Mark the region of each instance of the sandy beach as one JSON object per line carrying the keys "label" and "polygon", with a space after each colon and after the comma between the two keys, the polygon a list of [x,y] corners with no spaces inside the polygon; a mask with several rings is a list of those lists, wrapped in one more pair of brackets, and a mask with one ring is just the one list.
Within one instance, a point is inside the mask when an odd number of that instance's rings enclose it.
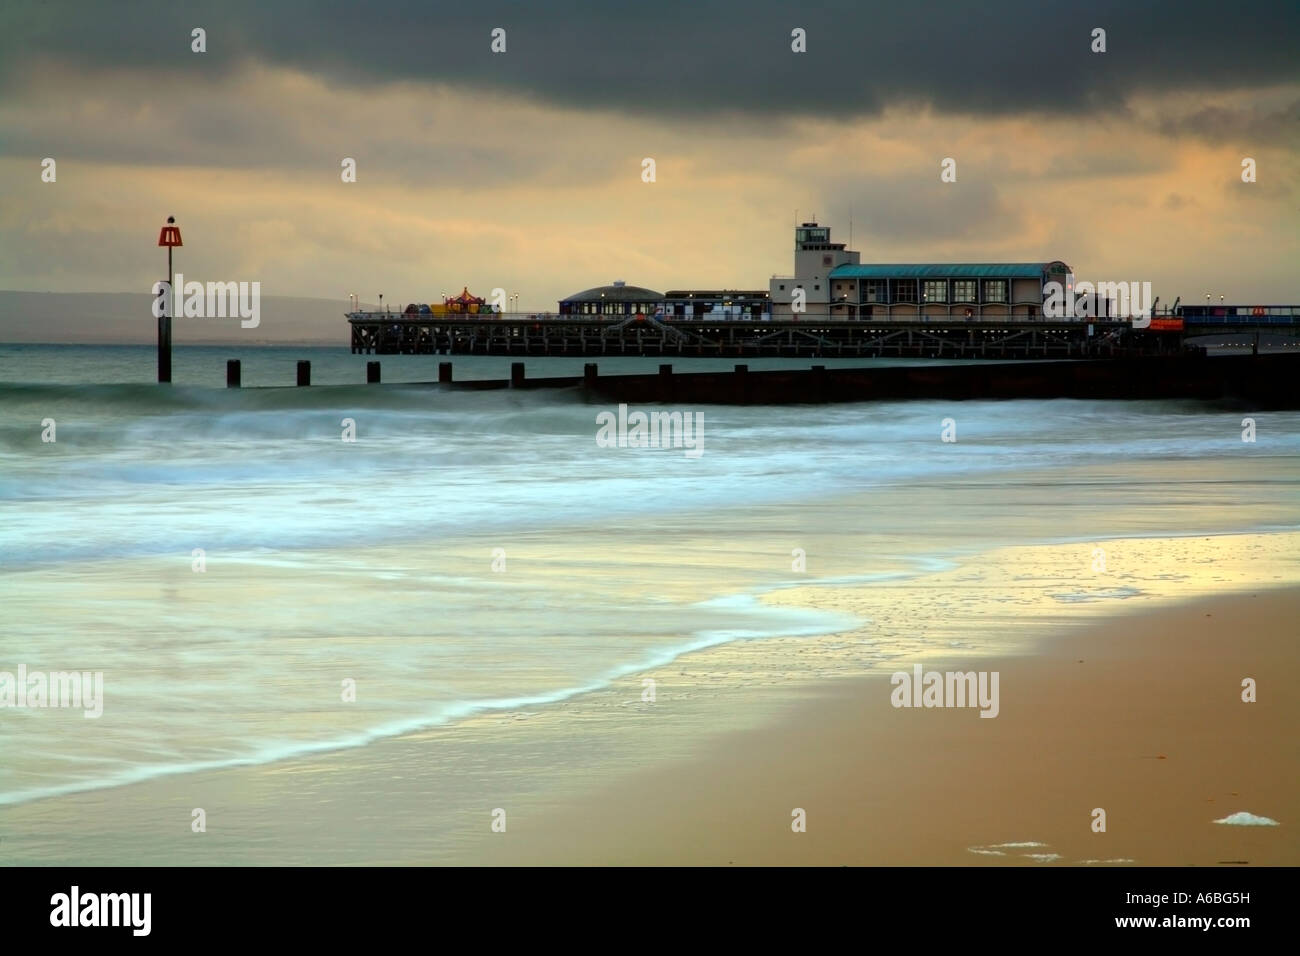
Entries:
{"label": "sandy beach", "polygon": [[[1296,626],[1300,613],[1294,532],[1007,547],[944,563],[926,575],[781,587],[763,593],[763,603],[846,614],[862,623],[851,631],[821,636],[731,641],[619,679],[599,690],[550,704],[493,711],[361,746],[154,779],[0,807],[0,841],[6,862],[49,864],[613,864],[1272,865],[1300,863],[1300,787],[1294,781],[1297,671]],[[975,708],[893,708],[889,674],[919,665],[928,670],[998,672],[997,718],[983,719]],[[1281,826],[1228,826],[1211,822],[1241,811],[1272,819]],[[1256,703],[1240,700],[1246,677],[1258,681]],[[1089,569],[1099,547],[1111,562],[1104,574]],[[794,809],[805,811],[807,832],[792,832]],[[1091,829],[1097,807],[1106,812],[1105,833]],[[203,809],[205,832],[193,828],[195,810]]]}
{"label": "sandy beach", "polygon": [[[1300,589],[1198,600],[1161,611],[1115,619],[1045,645],[1034,657],[956,662],[955,668],[1001,671],[1001,709],[996,719],[980,719],[974,710],[892,708],[888,680],[877,676],[835,683],[793,706],[772,726],[726,735],[699,758],[649,770],[580,801],[572,810],[522,821],[507,837],[482,844],[492,862],[534,863],[1000,865],[1294,865],[1300,861],[1300,842],[1294,825],[1300,806],[1294,731],[1300,711],[1291,689],[1300,675],[1295,623],[1300,619]],[[1244,811],[1278,820],[1282,826],[1228,826],[1211,822]],[[1255,676],[1261,692],[1255,704],[1241,701],[1241,680]],[[792,832],[792,809],[806,810],[807,832]],[[1092,831],[1095,808],[1106,810],[1106,832]]]}

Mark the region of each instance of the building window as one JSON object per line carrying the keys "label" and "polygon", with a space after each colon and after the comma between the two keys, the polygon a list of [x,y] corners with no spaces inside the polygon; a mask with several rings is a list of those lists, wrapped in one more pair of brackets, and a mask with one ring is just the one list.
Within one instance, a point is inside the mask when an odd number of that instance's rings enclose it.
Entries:
{"label": "building window", "polygon": [[888,302],[886,280],[867,280],[863,283],[862,296],[861,301],[867,303],[883,303]]}
{"label": "building window", "polygon": [[953,281],[953,301],[959,303],[974,303],[976,300],[976,280],[969,280],[959,279]]}
{"label": "building window", "polygon": [[1007,300],[1007,285],[1006,280],[984,280],[983,286],[984,292],[983,297],[983,301],[989,303],[1005,303]]}
{"label": "building window", "polygon": [[915,303],[918,301],[917,294],[917,280],[913,279],[903,279],[901,280],[893,280],[894,300],[899,303]]}
{"label": "building window", "polygon": [[941,302],[947,302],[947,280],[925,280],[924,285],[924,301],[928,303]]}
{"label": "building window", "polygon": [[780,284],[782,285],[779,285],[779,289],[783,291],[785,290],[785,288],[784,284]]}

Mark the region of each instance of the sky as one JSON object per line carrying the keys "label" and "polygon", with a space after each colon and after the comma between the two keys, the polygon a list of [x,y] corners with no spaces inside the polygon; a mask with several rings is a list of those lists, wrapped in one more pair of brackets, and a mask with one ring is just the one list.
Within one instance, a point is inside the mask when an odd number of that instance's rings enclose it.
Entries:
{"label": "sky", "polygon": [[[38,3],[8,0],[0,8],[0,290],[145,293],[166,270],[157,230],[171,214],[183,230],[176,269],[199,281],[261,281],[262,294],[401,303],[502,287],[528,310],[552,309],[565,294],[618,280],[651,288],[766,288],[769,276],[791,271],[794,222],[816,218],[870,262],[1067,261],[1081,279],[1151,282],[1164,303],[1224,295],[1229,303],[1300,303],[1300,5],[1293,2],[907,3],[652,2],[394,3]],[[941,181],[943,160],[955,160],[956,182]],[[356,182],[342,179],[344,159],[356,160]],[[55,182],[42,181],[43,159],[54,159]],[[1254,160],[1256,182],[1242,182],[1244,159]],[[206,52],[194,52],[193,29],[204,29]],[[492,52],[493,30],[504,30],[505,52]],[[794,30],[803,30],[807,52],[792,50]],[[1105,30],[1105,52],[1093,52],[1095,29]],[[643,181],[644,159],[654,159],[655,181]]]}

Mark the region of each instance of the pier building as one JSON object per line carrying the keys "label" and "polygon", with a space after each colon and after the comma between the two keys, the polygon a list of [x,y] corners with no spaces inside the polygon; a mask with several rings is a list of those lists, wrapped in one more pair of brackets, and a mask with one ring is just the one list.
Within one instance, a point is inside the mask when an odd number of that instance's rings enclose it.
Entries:
{"label": "pier building", "polygon": [[665,294],[663,314],[670,318],[693,319],[771,319],[771,300],[768,292],[761,290],[673,290]]}
{"label": "pier building", "polygon": [[920,321],[1004,321],[1010,318],[1031,319],[1041,317],[1045,284],[1056,280],[1068,289],[1072,270],[1065,262],[999,263],[862,264],[859,253],[831,240],[831,228],[807,221],[795,229],[794,275],[771,277],[769,290],[774,318],[797,318],[800,313],[793,308],[797,290],[803,291],[803,314],[845,319]]}
{"label": "pier building", "polygon": [[627,285],[623,280],[617,280],[609,285],[596,287],[576,293],[560,301],[558,311],[561,316],[596,315],[612,316],[646,314],[652,315],[662,310],[665,295],[642,287]]}

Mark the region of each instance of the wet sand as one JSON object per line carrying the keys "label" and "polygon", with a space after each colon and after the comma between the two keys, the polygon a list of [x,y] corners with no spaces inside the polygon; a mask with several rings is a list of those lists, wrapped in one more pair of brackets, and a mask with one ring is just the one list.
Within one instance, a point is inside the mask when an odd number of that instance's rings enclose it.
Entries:
{"label": "wet sand", "polygon": [[[1108,621],[1045,644],[1037,656],[969,661],[954,669],[1000,671],[1000,713],[995,719],[980,718],[976,710],[893,708],[888,677],[873,675],[818,688],[771,726],[727,735],[696,759],[650,769],[580,800],[565,812],[516,819],[507,833],[483,843],[489,862],[607,864],[770,864],[1287,865],[1300,864],[1300,781],[1297,777],[1300,589],[1207,599]],[[1241,810],[1274,819],[1282,826],[1227,826],[1211,822]],[[1241,681],[1250,676],[1258,682],[1257,703],[1243,703]],[[806,811],[806,833],[792,832],[793,809]],[[1092,830],[1096,808],[1106,810],[1106,832]]]}
{"label": "wet sand", "polygon": [[[158,777],[144,782],[0,807],[0,863],[97,865],[362,864],[837,864],[1058,865],[1110,860],[1136,864],[1255,865],[1300,863],[1300,788],[1295,781],[1300,588],[1296,588],[1297,534],[1137,539],[1006,548],[960,559],[921,577],[802,585],[767,592],[765,602],[848,613],[865,623],[854,631],[822,637],[733,641],[554,705],[495,712],[366,745],[274,762]],[[920,663],[925,669],[999,672],[999,715],[985,720],[973,709],[894,709],[888,674]],[[1227,827],[1210,822],[1240,810],[1272,818],[1280,827]],[[1243,677],[1259,681],[1257,703],[1240,701]],[[807,833],[791,832],[793,809],[806,811]],[[1094,808],[1106,810],[1106,833],[1091,831]],[[505,833],[491,829],[497,809],[505,810]],[[197,808],[205,811],[206,832],[191,826]],[[1099,547],[1109,570],[1092,568]]]}

